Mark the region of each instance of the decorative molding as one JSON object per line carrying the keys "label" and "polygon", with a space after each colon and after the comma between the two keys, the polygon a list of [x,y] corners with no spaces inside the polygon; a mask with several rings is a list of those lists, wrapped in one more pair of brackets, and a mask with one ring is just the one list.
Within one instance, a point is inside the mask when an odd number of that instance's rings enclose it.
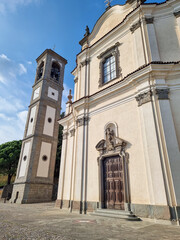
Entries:
{"label": "decorative molding", "polygon": [[75,129],[71,129],[73,130],[70,130],[70,137],[76,136],[75,135]]}
{"label": "decorative molding", "polygon": [[137,102],[138,102],[138,106],[140,106],[146,103],[151,101],[152,99],[152,93],[153,92],[149,91],[144,93],[138,95],[138,96],[135,97]]}
{"label": "decorative molding", "polygon": [[146,17],[145,20],[146,24],[153,24],[154,20],[154,17]]}
{"label": "decorative molding", "polygon": [[77,127],[88,125],[87,124],[89,120],[89,117],[85,116],[85,117],[80,118],[76,120],[76,123]]}
{"label": "decorative molding", "polygon": [[157,89],[155,90],[156,92],[157,97],[158,95],[158,100],[165,100],[169,99],[168,95],[169,93],[169,89],[167,88],[165,89]]}
{"label": "decorative molding", "polygon": [[117,47],[121,45],[118,41],[117,43],[114,43],[116,44],[112,46],[103,52],[99,55],[98,54],[97,58],[100,59],[103,57],[105,57],[103,56],[109,53],[109,52],[113,50]]}
{"label": "decorative molding", "polygon": [[78,78],[77,76],[74,80],[74,83],[77,83],[78,82]]}
{"label": "decorative molding", "polygon": [[174,16],[177,18],[180,17],[180,11],[176,11],[178,12],[174,12]]}
{"label": "decorative molding", "polygon": [[64,132],[66,133],[63,133],[63,140],[67,139],[68,137],[68,132]]}
{"label": "decorative molding", "polygon": [[141,26],[141,22],[140,19],[137,23],[133,24],[130,28],[131,33],[134,33],[136,29],[137,29]]}
{"label": "decorative molding", "polygon": [[84,61],[80,63],[82,67],[86,66],[90,63],[90,59],[88,59],[84,60]]}

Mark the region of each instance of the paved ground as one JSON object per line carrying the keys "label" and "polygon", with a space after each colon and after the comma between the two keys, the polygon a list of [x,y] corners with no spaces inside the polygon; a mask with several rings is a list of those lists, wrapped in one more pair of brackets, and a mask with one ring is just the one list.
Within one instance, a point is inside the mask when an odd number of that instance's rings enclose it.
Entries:
{"label": "paved ground", "polygon": [[180,240],[180,227],[167,225],[157,224],[144,221],[138,222],[133,222],[122,220],[99,217],[87,215],[82,215],[66,212],[54,207],[54,203],[23,205],[5,203],[0,203],[0,240],[27,240],[31,239],[36,240],[100,240],[159,240]]}

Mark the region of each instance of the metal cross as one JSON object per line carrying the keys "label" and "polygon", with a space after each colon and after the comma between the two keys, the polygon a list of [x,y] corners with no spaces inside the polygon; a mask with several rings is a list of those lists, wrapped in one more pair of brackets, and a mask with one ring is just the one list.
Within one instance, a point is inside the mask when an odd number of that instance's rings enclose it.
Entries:
{"label": "metal cross", "polygon": [[54,51],[55,51],[56,45],[54,45],[53,50]]}
{"label": "metal cross", "polygon": [[105,3],[107,2],[106,6],[109,7],[110,7],[110,5],[113,0],[106,0]]}

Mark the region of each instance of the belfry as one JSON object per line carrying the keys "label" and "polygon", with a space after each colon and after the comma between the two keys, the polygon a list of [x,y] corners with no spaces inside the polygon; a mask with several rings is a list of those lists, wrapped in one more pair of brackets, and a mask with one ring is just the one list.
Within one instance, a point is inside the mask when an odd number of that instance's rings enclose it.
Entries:
{"label": "belfry", "polygon": [[67,62],[65,59],[50,49],[46,49],[37,59],[37,70],[32,95],[31,102],[29,108],[20,157],[15,183],[14,184],[11,202],[27,203],[51,201],[52,195],[54,176],[54,171],[58,137],[58,125],[57,121],[60,115],[61,102],[63,87],[64,69]]}

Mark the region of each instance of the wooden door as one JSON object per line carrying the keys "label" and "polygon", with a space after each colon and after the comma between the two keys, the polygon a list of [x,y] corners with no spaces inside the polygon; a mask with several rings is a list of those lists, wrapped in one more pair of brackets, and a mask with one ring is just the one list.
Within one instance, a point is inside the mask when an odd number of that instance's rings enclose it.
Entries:
{"label": "wooden door", "polygon": [[124,179],[123,162],[120,156],[113,156],[115,157],[110,157],[105,159],[103,162],[104,183],[104,196],[105,208],[111,209],[115,209],[124,210]]}

